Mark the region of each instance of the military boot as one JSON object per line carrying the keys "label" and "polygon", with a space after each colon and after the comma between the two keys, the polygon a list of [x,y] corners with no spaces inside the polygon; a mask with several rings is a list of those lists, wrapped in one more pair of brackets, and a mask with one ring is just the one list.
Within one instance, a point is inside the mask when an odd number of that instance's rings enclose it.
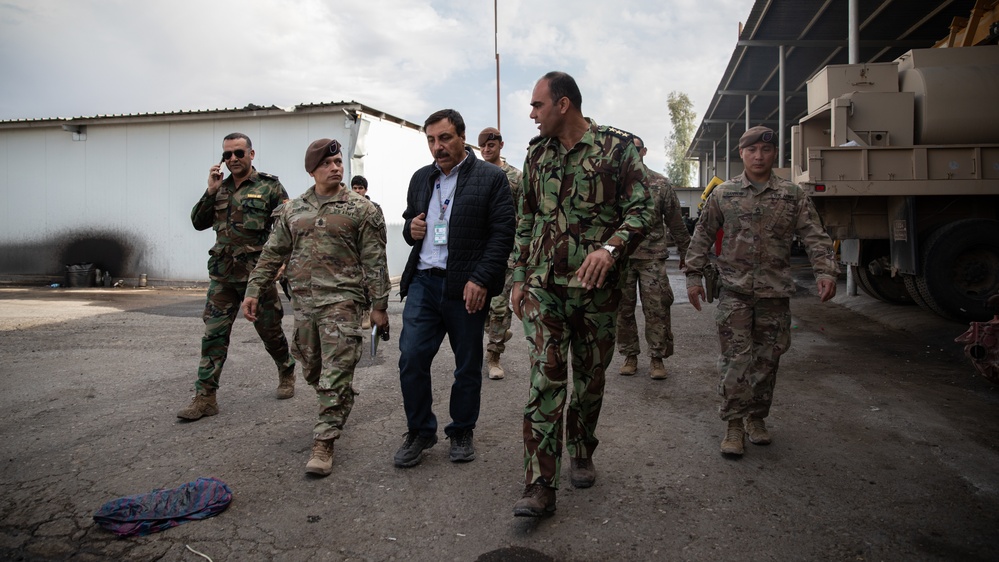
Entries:
{"label": "military boot", "polygon": [[499,362],[500,354],[495,352],[488,352],[487,355],[488,377],[493,380],[503,379],[505,377],[505,373]]}
{"label": "military boot", "polygon": [[650,363],[650,379],[662,380],[667,378],[667,372],[662,359],[658,357],[652,357]]}
{"label": "military boot", "polygon": [[637,371],[638,361],[637,356],[633,355],[629,355],[626,359],[620,370],[620,375],[629,376],[635,375]]}
{"label": "military boot", "polygon": [[767,445],[771,443],[771,437],[767,429],[764,419],[753,416],[748,416],[745,420],[745,429],[751,443],[759,445]]}
{"label": "military boot", "polygon": [[744,433],[743,420],[739,418],[728,420],[728,425],[726,435],[721,444],[720,449],[721,453],[728,455],[740,456],[744,454]]}
{"label": "military boot", "polygon": [[332,473],[334,444],[334,440],[315,440],[312,449],[311,457],[306,466],[306,472],[310,474],[321,476],[326,476]]}
{"label": "military boot", "polygon": [[276,397],[279,399],[288,399],[294,397],[295,376],[294,367],[287,372],[279,374],[279,384],[276,390]]}
{"label": "military boot", "polygon": [[185,420],[194,421],[206,416],[213,416],[218,414],[219,410],[216,399],[215,391],[208,391],[204,394],[199,391],[194,397],[190,405],[176,413],[177,417]]}

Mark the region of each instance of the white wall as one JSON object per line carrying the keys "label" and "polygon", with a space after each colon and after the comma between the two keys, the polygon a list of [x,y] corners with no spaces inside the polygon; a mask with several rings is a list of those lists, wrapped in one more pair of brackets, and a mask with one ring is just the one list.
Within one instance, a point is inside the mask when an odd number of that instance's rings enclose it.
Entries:
{"label": "white wall", "polygon": [[[196,232],[190,222],[190,210],[206,189],[208,169],[220,160],[222,138],[230,132],[241,132],[252,138],[256,169],[278,175],[292,198],[301,194],[313,183],[303,167],[305,148],[315,139],[329,137],[348,145],[349,135],[343,111],[266,116],[210,114],[173,121],[140,119],[112,124],[87,124],[85,141],[77,141],[57,123],[33,123],[34,128],[0,128],[0,195],[3,199],[0,227],[0,275],[59,275],[69,263],[92,262],[120,277],[133,277],[145,272],[150,278],[180,281],[206,281],[208,252],[214,241],[213,230]],[[414,129],[379,120],[367,141],[367,164],[373,199],[382,204],[388,221],[400,222],[408,179],[419,165],[431,162],[422,134]],[[401,266],[395,268],[390,255],[390,274],[401,274]]]}

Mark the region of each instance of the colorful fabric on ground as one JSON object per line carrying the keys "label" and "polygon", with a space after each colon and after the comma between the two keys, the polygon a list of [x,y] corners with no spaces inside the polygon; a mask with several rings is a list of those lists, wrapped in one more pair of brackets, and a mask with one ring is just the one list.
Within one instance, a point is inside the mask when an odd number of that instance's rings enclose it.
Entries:
{"label": "colorful fabric on ground", "polygon": [[124,497],[109,501],[100,507],[94,515],[95,522],[102,527],[111,531],[120,536],[142,536],[174,527],[189,521],[203,519],[213,516],[225,510],[232,500],[232,492],[223,481],[213,478],[199,478],[195,481],[187,483],[173,489],[157,489],[148,493]]}

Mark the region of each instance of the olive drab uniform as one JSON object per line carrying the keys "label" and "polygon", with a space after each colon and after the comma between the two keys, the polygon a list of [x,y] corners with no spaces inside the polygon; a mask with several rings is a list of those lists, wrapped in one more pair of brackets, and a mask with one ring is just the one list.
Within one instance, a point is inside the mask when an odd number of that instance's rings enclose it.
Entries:
{"label": "olive drab uniform", "polygon": [[321,410],[314,431],[316,440],[338,439],[353,406],[355,393],[352,384],[354,369],[362,354],[363,335],[359,315],[367,294],[376,310],[386,310],[390,287],[385,254],[386,239],[384,217],[372,202],[346,188],[329,197],[317,197],[314,185],[301,196],[287,203],[277,210],[272,234],[249,281],[247,296],[254,297],[265,288],[283,263],[287,260],[286,274],[290,284],[295,318],[293,353],[301,363],[305,379],[317,392]]}
{"label": "olive drab uniform", "polygon": [[[216,242],[209,252],[208,266],[210,281],[203,318],[206,325],[196,387],[199,393],[212,393],[218,388],[220,375],[227,356],[232,326],[246,292],[246,284],[270,232],[272,211],[289,198],[286,191],[276,176],[251,170],[250,176],[236,189],[231,175],[227,176],[215,195],[204,194],[190,213],[193,225],[199,231],[212,227],[216,233]],[[289,353],[289,347],[282,328],[283,308],[275,286],[271,282],[260,295],[260,314],[254,326],[280,373],[293,372],[295,362]]]}
{"label": "olive drab uniform", "polygon": [[780,357],[790,346],[790,321],[789,298],[796,291],[790,268],[791,239],[796,233],[804,244],[817,278],[835,280],[839,273],[832,244],[810,199],[798,186],[773,174],[765,185],[756,186],[742,174],[716,187],[708,198],[698,220],[686,258],[687,287],[701,286],[704,268],[708,263],[707,255],[719,229],[723,230],[722,251],[717,260],[722,290],[716,314],[721,352],[719,363],[721,378],[718,389],[722,399],[720,413],[723,421],[751,416],[765,418],[769,412]]}
{"label": "olive drab uniform", "polygon": [[[509,302],[513,279],[513,268],[517,251],[515,244],[509,259],[502,293],[494,297],[490,302],[489,317],[486,326],[486,334],[488,339],[487,352],[501,354],[505,351],[506,333],[510,328],[512,320],[512,313]],[[514,203],[516,205],[522,195],[522,172],[504,161],[500,167],[506,174],[509,182]]]}
{"label": "olive drab uniform", "polygon": [[674,353],[674,340],[671,328],[670,306],[674,303],[674,295],[669,282],[666,261],[669,256],[667,228],[675,241],[680,258],[684,260],[690,241],[690,235],[682,219],[680,202],[673,188],[665,176],[647,169],[648,179],[647,187],[650,198],[654,201],[655,209],[648,235],[629,258],[622,289],[622,297],[618,316],[617,337],[619,354],[626,356],[636,356],[641,352],[635,315],[638,293],[640,292],[645,321],[645,337],[650,358],[666,358]]}
{"label": "olive drab uniform", "polygon": [[[595,432],[602,403],[606,369],[613,356],[617,306],[620,298],[619,280],[626,256],[638,246],[649,227],[653,209],[645,189],[646,172],[630,134],[588,121],[590,126],[576,145],[567,150],[557,138],[536,137],[530,144],[524,170],[524,193],[519,202],[517,237],[518,254],[513,282],[524,282],[523,325],[530,346],[531,384],[524,417],[525,479],[528,485],[537,483],[553,488],[558,487],[563,441],[563,410],[567,398],[568,364],[571,354],[573,381],[567,416],[565,444],[572,459],[589,459],[598,443]],[[587,255],[607,244],[614,245],[621,253],[602,288],[585,289],[575,275]]]}

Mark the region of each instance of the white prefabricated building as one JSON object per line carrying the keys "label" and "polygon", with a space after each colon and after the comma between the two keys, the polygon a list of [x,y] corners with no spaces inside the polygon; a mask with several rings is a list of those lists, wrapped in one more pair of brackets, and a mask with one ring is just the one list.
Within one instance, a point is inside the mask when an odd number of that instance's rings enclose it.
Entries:
{"label": "white prefabricated building", "polygon": [[321,138],[336,138],[345,148],[345,180],[359,174],[369,179],[369,196],[382,206],[388,226],[388,254],[390,275],[401,275],[409,249],[400,235],[408,181],[416,169],[432,162],[421,126],[354,102],[301,104],[290,109],[251,105],[244,108],[54,119],[0,121],[0,191],[3,219],[0,223],[0,279],[9,282],[62,282],[68,264],[90,263],[117,279],[135,279],[144,273],[150,282],[206,282],[208,251],[215,239],[213,230],[195,231],[190,220],[191,209],[205,191],[209,168],[220,160],[222,138],[232,132],[244,133],[253,141],[255,169],[277,175],[292,198],[302,194],[313,182],[304,169],[304,152],[311,141]]}

